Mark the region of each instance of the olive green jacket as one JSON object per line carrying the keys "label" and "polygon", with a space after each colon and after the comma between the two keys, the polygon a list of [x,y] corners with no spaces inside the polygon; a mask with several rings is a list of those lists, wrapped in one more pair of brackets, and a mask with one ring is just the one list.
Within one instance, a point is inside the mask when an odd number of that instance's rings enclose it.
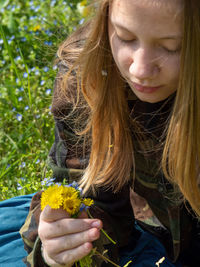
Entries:
{"label": "olive green jacket", "polygon": [[[130,182],[123,187],[118,193],[113,193],[111,189],[98,188],[95,196],[90,191],[87,195],[95,200],[95,204],[91,211],[93,217],[100,218],[103,222],[103,229],[118,243],[115,245],[111,244],[109,240],[102,234],[100,238],[94,245],[100,252],[109,251],[105,254],[117,264],[119,260],[118,255],[119,249],[126,245],[133,228],[136,219],[142,228],[147,230],[157,236],[164,245],[167,251],[169,258],[174,262],[178,259],[180,255],[188,254],[200,261],[198,253],[193,254],[196,248],[200,246],[199,236],[200,232],[198,222],[190,210],[189,205],[183,204],[180,192],[166,180],[159,166],[162,153],[163,132],[174,101],[175,95],[164,101],[154,104],[145,103],[136,99],[127,99],[130,109],[130,116],[138,120],[145,135],[142,146],[137,140],[133,132],[133,139],[135,154],[136,177],[134,181],[132,172],[130,175]],[[70,114],[72,107],[70,103],[65,105],[57,102],[56,97],[59,84],[59,80],[61,76],[57,76],[54,93],[54,98],[52,110],[55,118],[55,141],[49,154],[49,164],[53,171],[53,175],[58,182],[65,178],[70,182],[78,180],[81,176],[88,163],[89,155],[89,148],[87,149],[84,158],[81,147],[83,140],[79,139],[74,130],[75,126]],[[46,266],[41,255],[41,243],[37,233],[40,211],[40,201],[41,191],[33,197],[30,209],[30,212],[24,225],[20,231],[29,255],[25,260],[27,266]],[[146,202],[143,208],[132,207],[130,201],[130,188],[132,188],[136,194],[142,197]],[[96,266],[113,266],[108,263],[104,262],[97,256],[94,260]],[[64,62],[60,62],[60,73],[66,72],[67,68]],[[150,210],[150,215],[143,218],[140,216],[146,209]],[[134,218],[133,209],[137,211]],[[67,119],[64,118],[68,115]]]}

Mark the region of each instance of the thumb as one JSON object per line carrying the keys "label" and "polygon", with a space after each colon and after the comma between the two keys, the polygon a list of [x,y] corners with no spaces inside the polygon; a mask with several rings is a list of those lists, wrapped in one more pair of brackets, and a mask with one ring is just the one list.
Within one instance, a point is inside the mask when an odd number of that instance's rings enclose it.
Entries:
{"label": "thumb", "polygon": [[48,204],[41,213],[40,218],[40,220],[43,220],[47,222],[51,222],[66,218],[70,218],[69,214],[64,210],[60,208],[61,209],[52,209]]}

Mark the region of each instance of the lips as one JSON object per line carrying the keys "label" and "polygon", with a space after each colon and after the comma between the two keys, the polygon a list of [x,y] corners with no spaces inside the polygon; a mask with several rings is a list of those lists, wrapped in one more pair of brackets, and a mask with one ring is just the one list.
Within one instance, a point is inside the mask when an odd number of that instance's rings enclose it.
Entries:
{"label": "lips", "polygon": [[152,93],[156,91],[162,87],[163,86],[157,86],[153,87],[149,86],[143,86],[139,84],[132,82],[132,84],[134,88],[135,89],[140,92],[145,93]]}

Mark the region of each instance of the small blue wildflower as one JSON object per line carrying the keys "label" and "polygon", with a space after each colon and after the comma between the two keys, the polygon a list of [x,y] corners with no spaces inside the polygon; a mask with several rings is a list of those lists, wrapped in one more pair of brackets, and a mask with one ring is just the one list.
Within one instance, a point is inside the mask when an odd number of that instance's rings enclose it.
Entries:
{"label": "small blue wildflower", "polygon": [[17,183],[17,190],[19,190],[23,189],[22,185],[19,183]]}
{"label": "small blue wildflower", "polygon": [[40,117],[40,114],[39,114],[34,117],[37,119],[41,118]]}
{"label": "small blue wildflower", "polygon": [[8,42],[8,44],[11,44],[12,40],[9,39]]}
{"label": "small blue wildflower", "polygon": [[14,106],[12,110],[14,113],[16,110],[16,108]]}
{"label": "small blue wildflower", "polygon": [[19,122],[22,121],[22,115],[18,113],[17,115],[16,113],[16,118]]}
{"label": "small blue wildflower", "polygon": [[40,33],[39,31],[36,31],[35,34],[36,35],[38,36]]}
{"label": "small blue wildflower", "polygon": [[46,32],[45,33],[48,35],[52,32],[48,29],[44,31]]}
{"label": "small blue wildflower", "polygon": [[51,186],[54,182],[55,178],[45,178],[43,179],[45,180],[41,181],[41,185]]}
{"label": "small blue wildflower", "polygon": [[34,11],[35,9],[35,12],[38,12],[40,8],[40,6],[36,6],[38,7],[35,7]]}
{"label": "small blue wildflower", "polygon": [[46,95],[50,95],[51,93],[51,89],[48,89],[45,91]]}
{"label": "small blue wildflower", "polygon": [[22,42],[26,42],[27,41],[26,37],[22,37],[21,40]]}
{"label": "small blue wildflower", "polygon": [[84,23],[85,19],[83,17],[79,22],[80,25]]}
{"label": "small blue wildflower", "polygon": [[0,39],[0,44],[3,44],[3,39]]}
{"label": "small blue wildflower", "polygon": [[15,36],[13,34],[10,39],[10,40],[14,40]]}
{"label": "small blue wildflower", "polygon": [[52,7],[56,4],[56,0],[52,0],[50,6]]}
{"label": "small blue wildflower", "polygon": [[25,161],[24,163],[23,161],[20,166],[22,168],[24,168],[26,165]]}
{"label": "small blue wildflower", "polygon": [[37,159],[36,163],[35,161],[36,164],[40,163],[40,159]]}
{"label": "small blue wildflower", "polygon": [[16,78],[16,83],[18,84],[20,80],[18,79],[20,78]]}
{"label": "small blue wildflower", "polygon": [[35,73],[35,75],[39,75],[40,74],[39,70],[36,70]]}
{"label": "small blue wildflower", "polygon": [[1,8],[0,13],[4,13],[5,9],[3,8]]}
{"label": "small blue wildflower", "polygon": [[81,213],[83,211],[87,211],[88,208],[89,210],[89,206],[84,205],[86,204],[81,203],[80,209]]}
{"label": "small blue wildflower", "polygon": [[30,70],[31,72],[35,70],[35,67],[32,67]]}
{"label": "small blue wildflower", "polygon": [[6,169],[10,168],[11,165],[9,164],[7,164]]}
{"label": "small blue wildflower", "polygon": [[29,108],[29,106],[25,106],[25,110],[28,110]]}
{"label": "small blue wildflower", "polygon": [[15,11],[16,7],[17,6],[13,6],[11,10],[11,11]]}
{"label": "small blue wildflower", "polygon": [[63,184],[61,183],[55,183],[55,185],[61,186]]}
{"label": "small blue wildflower", "polygon": [[20,92],[23,92],[24,90],[23,86],[22,88],[21,86],[19,89]]}
{"label": "small blue wildflower", "polygon": [[27,30],[29,28],[26,26],[24,26],[24,30]]}
{"label": "small blue wildflower", "polygon": [[18,61],[22,58],[19,56],[18,56],[14,59],[17,61]]}
{"label": "small blue wildflower", "polygon": [[80,212],[84,211],[86,207],[86,205],[82,203],[81,202],[80,211]]}
{"label": "small blue wildflower", "polygon": [[20,177],[21,182],[22,181],[25,181],[25,178],[24,177]]}
{"label": "small blue wildflower", "polygon": [[53,42],[52,44],[52,41],[44,41],[44,44],[48,46],[52,46]]}
{"label": "small blue wildflower", "polygon": [[23,75],[24,78],[27,78],[28,77],[28,73],[26,71]]}
{"label": "small blue wildflower", "polygon": [[44,72],[48,72],[49,70],[50,69],[46,66],[43,68]]}
{"label": "small blue wildflower", "polygon": [[18,99],[19,102],[23,100],[23,97],[20,96]]}
{"label": "small blue wildflower", "polygon": [[1,60],[1,63],[4,64],[5,64],[5,60]]}
{"label": "small blue wildflower", "polygon": [[71,186],[77,190],[79,190],[79,186],[77,182],[73,181],[70,186]]}
{"label": "small blue wildflower", "polygon": [[43,186],[46,185],[46,182],[48,178],[43,178],[45,179],[41,181],[41,185]]}
{"label": "small blue wildflower", "polygon": [[45,83],[45,81],[43,79],[40,83],[40,85],[44,85]]}

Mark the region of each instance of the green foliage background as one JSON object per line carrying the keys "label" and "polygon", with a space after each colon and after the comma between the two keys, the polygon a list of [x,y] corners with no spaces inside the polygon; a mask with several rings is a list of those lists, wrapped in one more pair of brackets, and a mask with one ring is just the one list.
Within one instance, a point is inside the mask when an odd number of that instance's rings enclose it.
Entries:
{"label": "green foliage background", "polygon": [[55,58],[57,48],[70,32],[76,28],[83,21],[81,10],[88,1],[82,1],[81,6],[78,0],[34,0],[30,1],[22,0],[0,0],[0,72],[1,76],[0,83],[0,200],[2,200],[19,195],[32,193],[42,188],[42,181],[52,175],[51,170],[48,169],[46,161],[49,150],[53,142],[54,128],[54,123],[50,110],[53,82],[56,74],[57,68],[53,63]]}

